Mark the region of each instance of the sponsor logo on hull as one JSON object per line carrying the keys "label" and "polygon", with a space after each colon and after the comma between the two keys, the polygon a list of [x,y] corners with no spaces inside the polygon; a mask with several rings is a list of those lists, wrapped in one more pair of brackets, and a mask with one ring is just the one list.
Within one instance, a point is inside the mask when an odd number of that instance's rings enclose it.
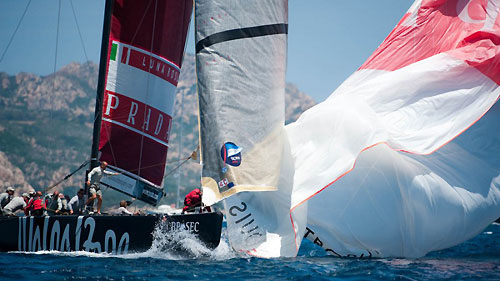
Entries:
{"label": "sponsor logo on hull", "polygon": [[[99,253],[104,252],[115,254],[127,254],[130,242],[130,236],[128,232],[124,232],[118,241],[115,231],[111,229],[107,229],[105,233],[104,242],[94,241],[94,233],[96,226],[95,218],[78,216],[75,227],[73,223],[62,223],[57,219],[51,220],[49,216],[44,216],[43,229],[40,229],[41,225],[35,223],[35,217],[20,217],[18,224],[19,229],[18,234],[18,250],[30,252],[47,250],[68,251],[83,251]],[[87,235],[83,235],[83,230],[88,230]]]}

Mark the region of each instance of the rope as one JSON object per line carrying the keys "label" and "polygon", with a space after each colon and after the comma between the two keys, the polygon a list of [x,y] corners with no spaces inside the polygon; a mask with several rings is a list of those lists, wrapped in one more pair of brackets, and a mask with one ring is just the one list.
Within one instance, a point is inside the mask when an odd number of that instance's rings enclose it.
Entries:
{"label": "rope", "polygon": [[78,32],[80,39],[84,54],[87,62],[89,61],[86,51],[84,43],[82,36],[77,19],[74,8],[73,4],[73,0],[71,0],[70,3],[73,14],[75,21]]}
{"label": "rope", "polygon": [[0,59],[0,63],[4,58],[17,32],[19,27],[22,22],[25,15],[27,11],[29,6],[30,6],[31,0],[29,0],[24,11],[22,16],[16,27],[16,28],[8,43],[6,48]]}
{"label": "rope", "polygon": [[64,178],[48,187],[44,190],[44,193],[46,193],[58,185],[65,181],[69,178],[74,174],[80,170],[87,165],[90,161],[90,159],[89,159],[84,162],[75,170],[69,174],[64,177]]}
{"label": "rope", "polygon": [[[170,161],[171,162],[175,162],[184,161],[181,163],[172,170],[167,173],[164,177],[166,177],[169,175],[179,167],[183,165],[186,162],[191,159],[196,159],[197,154],[196,151],[193,151],[193,152],[189,157],[185,158],[178,159]],[[126,170],[126,172],[130,172],[146,169],[154,167],[161,166],[167,164],[162,162],[163,163],[160,163],[148,166],[142,167],[135,169],[130,170]],[[118,174],[123,174],[123,172],[122,172]]]}
{"label": "rope", "polygon": [[[53,75],[53,79],[52,92],[56,94],[56,89],[57,75],[56,70],[57,72],[57,67],[58,47],[59,31],[60,27],[61,7],[61,0],[59,0],[58,7],[57,27],[56,31],[55,50],[54,56]],[[50,110],[49,119],[51,124],[53,119],[54,104],[53,99],[53,95],[48,95],[49,96]],[[53,126],[52,129],[53,131]]]}
{"label": "rope", "polygon": [[163,177],[167,177],[175,171],[189,160],[191,159],[191,156],[190,156],[178,165]]}
{"label": "rope", "polygon": [[197,160],[197,154],[200,148],[198,145],[197,150],[193,151],[191,155],[173,169],[167,173],[164,177],[164,178],[167,177],[175,171],[180,167],[185,164],[188,160],[193,159]]}

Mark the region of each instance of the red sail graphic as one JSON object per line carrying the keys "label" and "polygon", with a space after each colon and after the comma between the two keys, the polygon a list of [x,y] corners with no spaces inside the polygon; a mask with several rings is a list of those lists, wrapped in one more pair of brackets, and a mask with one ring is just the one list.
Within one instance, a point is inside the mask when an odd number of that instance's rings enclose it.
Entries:
{"label": "red sail graphic", "polygon": [[168,139],[171,123],[176,86],[178,81],[193,4],[191,0],[116,0],[113,7],[106,80],[106,88],[103,104],[103,118],[99,141],[100,161],[106,161],[111,165],[135,175],[161,187],[164,174],[168,145]]}

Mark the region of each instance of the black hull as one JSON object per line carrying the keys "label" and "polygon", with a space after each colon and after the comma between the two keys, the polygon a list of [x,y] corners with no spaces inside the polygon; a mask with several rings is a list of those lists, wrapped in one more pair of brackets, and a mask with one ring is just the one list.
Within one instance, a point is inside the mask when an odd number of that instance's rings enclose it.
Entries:
{"label": "black hull", "polygon": [[222,215],[219,211],[211,213],[174,215],[128,216],[70,216],[12,217],[0,217],[0,251],[24,251],[29,252],[47,250],[70,251],[105,252],[116,254],[122,254],[147,251],[153,244],[153,232],[168,236],[180,230],[192,233],[209,248],[216,248],[220,241],[222,225]]}

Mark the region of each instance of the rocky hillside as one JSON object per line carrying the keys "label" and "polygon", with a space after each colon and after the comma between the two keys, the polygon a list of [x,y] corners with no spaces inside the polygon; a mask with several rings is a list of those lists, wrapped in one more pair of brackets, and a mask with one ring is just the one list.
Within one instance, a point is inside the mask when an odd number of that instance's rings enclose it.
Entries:
{"label": "rocky hillside", "polygon": [[[98,68],[94,63],[73,63],[64,67],[54,74],[43,77],[27,73],[20,73],[12,77],[4,73],[0,73],[0,191],[7,184],[13,185],[21,191],[31,188],[42,189],[61,179],[67,174],[78,167],[90,155],[92,125],[94,110]],[[186,55],[176,95],[174,123],[170,140],[171,148],[168,157],[167,174],[179,163],[174,160],[188,157],[196,149],[198,140],[196,87],[195,80],[194,56]],[[175,198],[178,182],[181,186],[181,197],[198,183],[199,165],[194,160],[164,179],[166,186],[171,192],[165,202],[170,204]],[[312,99],[292,85],[288,84],[286,90],[286,122],[294,121],[305,110],[315,104]],[[72,195],[78,187],[82,186],[84,172],[79,172],[57,188]]]}

